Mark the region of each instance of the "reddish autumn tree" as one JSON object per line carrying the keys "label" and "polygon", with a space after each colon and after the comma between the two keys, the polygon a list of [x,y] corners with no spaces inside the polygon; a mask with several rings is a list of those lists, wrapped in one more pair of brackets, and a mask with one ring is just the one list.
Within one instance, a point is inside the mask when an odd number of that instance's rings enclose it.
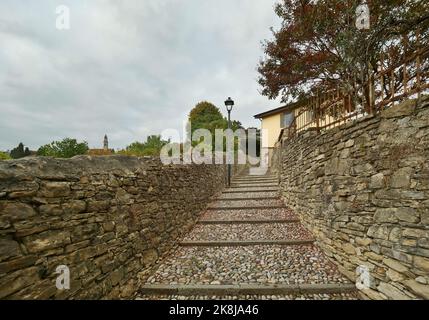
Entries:
{"label": "reddish autumn tree", "polygon": [[417,33],[420,34],[420,46],[428,45],[428,32],[429,10],[428,2],[423,0],[406,1],[394,0],[367,0],[370,11],[370,21],[371,25],[369,30],[359,30],[356,26],[356,10],[362,1],[356,0],[281,0],[275,7],[275,12],[283,20],[279,30],[273,30],[274,39],[264,42],[265,57],[260,61],[258,68],[260,75],[259,82],[262,87],[262,94],[272,99],[280,96],[284,102],[303,95],[317,88],[340,86],[347,90],[366,81],[369,69],[375,72],[381,68],[380,60],[383,55],[384,69],[399,61],[409,52],[416,50],[417,44]]}

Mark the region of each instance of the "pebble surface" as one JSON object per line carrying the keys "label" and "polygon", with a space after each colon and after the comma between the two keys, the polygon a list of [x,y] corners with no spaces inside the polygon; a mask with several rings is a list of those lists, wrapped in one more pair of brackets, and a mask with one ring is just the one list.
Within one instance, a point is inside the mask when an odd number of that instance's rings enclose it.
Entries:
{"label": "pebble surface", "polygon": [[304,295],[300,294],[296,295],[244,295],[234,296],[230,295],[226,296],[197,296],[163,295],[151,295],[138,297],[136,300],[358,300],[359,296],[355,293],[345,293],[343,294],[310,294]]}
{"label": "pebble surface", "polygon": [[258,186],[250,187],[245,186],[247,187],[234,188],[230,188],[226,189],[224,193],[235,193],[250,192],[255,191],[274,192],[278,192],[278,188],[276,187],[262,187]]}
{"label": "pebble surface", "polygon": [[270,199],[268,200],[264,199],[260,199],[258,200],[253,199],[249,200],[238,200],[224,201],[220,200],[213,202],[210,206],[210,208],[234,208],[259,207],[284,206],[284,202],[279,199],[278,200]]}
{"label": "pebble surface", "polygon": [[235,199],[239,198],[242,199],[246,198],[251,199],[265,198],[269,197],[270,198],[275,197],[279,197],[279,193],[277,192],[246,192],[244,193],[225,193],[218,199]]}
{"label": "pebble surface", "polygon": [[[158,261],[158,268],[145,275],[141,282],[148,285],[195,285],[198,289],[198,285],[286,285],[309,284],[350,284],[350,282],[315,244],[306,245],[259,245],[224,247],[196,246],[179,247]],[[279,196],[278,186],[274,183],[271,187],[261,186],[265,182],[255,181],[254,186],[227,189],[218,200],[211,203],[210,208],[201,217],[200,222],[210,221],[210,224],[197,224],[191,232],[185,236],[184,241],[222,241],[281,240],[304,240],[313,239],[313,235],[298,222],[280,223],[274,220],[296,220],[297,216],[279,199],[265,199]],[[356,292],[342,294],[313,294],[265,295],[212,296],[196,295],[185,296],[177,295],[141,295],[138,300],[317,300],[353,300],[360,299]],[[230,224],[212,222],[229,220]],[[263,221],[263,223],[244,223],[246,222]],[[263,208],[272,206],[281,208]],[[232,199],[249,199],[247,200],[230,200]],[[261,192],[251,192],[256,190]]]}
{"label": "pebble surface", "polygon": [[202,221],[209,220],[219,220],[223,221],[240,220],[248,221],[261,220],[280,220],[278,219],[288,220],[297,219],[296,214],[292,210],[285,208],[276,208],[274,209],[244,209],[229,211],[220,210],[218,211],[214,210],[210,210],[204,213],[200,220]]}
{"label": "pebble surface", "polygon": [[347,279],[339,273],[337,269],[326,257],[319,248],[313,245],[285,246],[269,245],[271,246],[229,247],[185,247],[181,248],[163,262],[152,276],[148,277],[147,284],[195,284],[232,285],[244,283],[249,284],[315,284],[338,283],[350,283]]}
{"label": "pebble surface", "polygon": [[294,240],[311,239],[313,238],[310,232],[305,229],[300,223],[263,223],[256,226],[251,224],[212,225],[199,225],[193,229],[193,231],[185,237],[184,241],[224,241],[229,240],[233,241],[246,240]]}

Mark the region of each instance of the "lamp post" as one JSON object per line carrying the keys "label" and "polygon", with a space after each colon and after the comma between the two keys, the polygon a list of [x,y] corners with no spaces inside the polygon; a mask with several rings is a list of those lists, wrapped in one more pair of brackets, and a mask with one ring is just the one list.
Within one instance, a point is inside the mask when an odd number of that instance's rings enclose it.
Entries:
{"label": "lamp post", "polygon": [[[232,97],[227,97],[229,98],[225,101],[225,105],[228,112],[228,129],[231,129],[231,117],[230,117],[232,109],[234,105],[234,101],[230,98]],[[231,164],[229,160],[228,165],[228,186],[232,185],[231,184]]]}

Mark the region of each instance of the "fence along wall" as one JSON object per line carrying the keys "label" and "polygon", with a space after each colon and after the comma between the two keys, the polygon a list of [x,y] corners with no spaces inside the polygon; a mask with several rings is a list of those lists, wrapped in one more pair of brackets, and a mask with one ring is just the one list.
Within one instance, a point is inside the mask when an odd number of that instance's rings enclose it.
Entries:
{"label": "fence along wall", "polygon": [[346,88],[340,88],[339,83],[322,82],[317,92],[300,102],[301,106],[295,110],[295,119],[287,131],[289,137],[312,128],[318,131],[332,128],[367,115],[377,114],[388,107],[393,103],[402,101],[428,91],[429,87],[429,47],[420,45],[420,35],[417,35],[417,47],[413,52],[404,53],[402,59],[389,67],[384,67],[392,57],[381,56],[377,64],[377,72],[368,70],[367,80],[360,84],[355,81],[353,84],[349,83]]}
{"label": "fence along wall", "polygon": [[315,234],[321,247],[351,280],[356,281],[356,267],[367,266],[372,277],[371,288],[363,291],[368,297],[376,299],[388,299],[429,298],[429,98],[425,97],[420,101],[410,100],[393,107],[376,116],[369,116],[319,134],[313,131],[308,131],[284,142],[277,156],[280,169],[282,195],[290,206],[296,209],[303,221]]}
{"label": "fence along wall", "polygon": [[[163,166],[158,160],[116,156],[108,157],[80,157],[68,160],[42,158],[14,161],[0,161],[0,298],[39,299],[76,299],[131,298],[138,287],[137,274],[150,269],[157,259],[175,245],[178,238],[193,226],[200,212],[205,208],[211,197],[221,190],[225,183],[225,166],[198,165]],[[57,291],[55,269],[60,265],[69,266],[71,274],[71,290]]]}

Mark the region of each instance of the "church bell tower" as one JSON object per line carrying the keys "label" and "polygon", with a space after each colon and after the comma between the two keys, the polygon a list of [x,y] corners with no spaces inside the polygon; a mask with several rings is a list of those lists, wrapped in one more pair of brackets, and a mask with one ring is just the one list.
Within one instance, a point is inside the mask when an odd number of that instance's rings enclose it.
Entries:
{"label": "church bell tower", "polygon": [[107,133],[104,137],[104,151],[108,151],[108,140]]}

